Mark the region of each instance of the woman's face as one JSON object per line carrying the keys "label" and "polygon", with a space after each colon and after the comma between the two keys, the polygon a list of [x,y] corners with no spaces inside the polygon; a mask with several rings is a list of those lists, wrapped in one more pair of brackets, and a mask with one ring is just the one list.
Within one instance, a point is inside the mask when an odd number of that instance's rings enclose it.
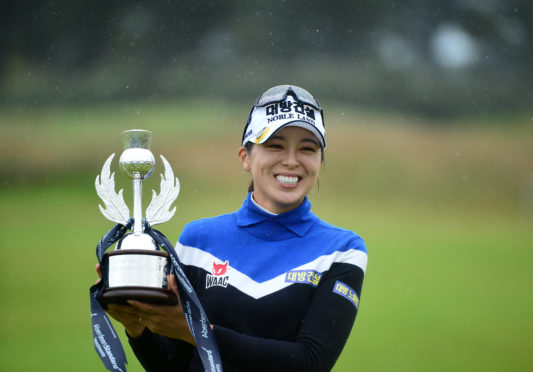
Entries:
{"label": "woman's face", "polygon": [[289,126],[280,130],[263,144],[254,145],[250,153],[247,153],[243,146],[239,149],[239,155],[243,168],[251,173],[254,183],[254,199],[257,203],[273,213],[283,213],[295,208],[301,203],[314,184],[318,176],[322,157],[320,144],[315,136],[309,131],[302,128]]}

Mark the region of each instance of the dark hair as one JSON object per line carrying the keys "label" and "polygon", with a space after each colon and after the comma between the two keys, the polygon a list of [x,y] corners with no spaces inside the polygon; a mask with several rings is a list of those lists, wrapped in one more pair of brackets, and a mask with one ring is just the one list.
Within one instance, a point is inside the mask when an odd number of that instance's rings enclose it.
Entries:
{"label": "dark hair", "polygon": [[[251,142],[247,142],[244,146],[245,149],[248,154],[249,155],[250,155],[253,145],[253,143]],[[253,177],[249,185],[248,189],[248,193],[253,192],[254,190],[254,186]]]}
{"label": "dark hair", "polygon": [[[251,154],[252,148],[254,144],[251,142],[247,142],[244,146],[245,149],[249,156]],[[254,191],[254,184],[253,177],[248,187],[248,193],[249,193]],[[325,159],[324,150],[325,149],[321,147],[321,162],[324,163]]]}

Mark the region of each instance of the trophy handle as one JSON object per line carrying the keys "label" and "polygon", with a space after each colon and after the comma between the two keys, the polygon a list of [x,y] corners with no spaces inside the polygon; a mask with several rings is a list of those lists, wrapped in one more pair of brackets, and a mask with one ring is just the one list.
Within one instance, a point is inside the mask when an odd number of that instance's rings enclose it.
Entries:
{"label": "trophy handle", "polygon": [[170,165],[164,156],[160,155],[165,167],[165,175],[161,174],[160,193],[158,194],[152,189],[152,199],[146,211],[146,218],[148,223],[153,226],[153,225],[163,223],[171,219],[175,213],[176,207],[170,210],[171,205],[175,201],[179,194],[180,188],[180,184],[178,178],[174,176],[174,174]]}
{"label": "trophy handle", "polygon": [[115,189],[114,171],[112,174],[110,170],[110,164],[116,154],[112,153],[105,162],[100,175],[96,177],[95,184],[96,190],[98,195],[105,204],[105,210],[100,204],[99,206],[101,213],[108,219],[116,223],[127,225],[130,217],[130,213],[129,209],[124,201],[123,194],[123,188],[116,194]]}

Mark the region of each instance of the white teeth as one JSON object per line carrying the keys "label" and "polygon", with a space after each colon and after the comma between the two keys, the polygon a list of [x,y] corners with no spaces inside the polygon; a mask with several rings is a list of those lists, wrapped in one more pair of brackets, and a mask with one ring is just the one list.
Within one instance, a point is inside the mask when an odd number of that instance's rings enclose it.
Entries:
{"label": "white teeth", "polygon": [[286,184],[296,184],[298,181],[298,177],[292,176],[288,176],[278,175],[276,177],[279,182]]}

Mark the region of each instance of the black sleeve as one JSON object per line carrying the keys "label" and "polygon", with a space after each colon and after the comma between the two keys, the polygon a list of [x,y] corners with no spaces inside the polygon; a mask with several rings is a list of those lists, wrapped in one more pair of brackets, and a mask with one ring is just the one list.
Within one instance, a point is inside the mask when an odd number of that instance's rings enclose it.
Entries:
{"label": "black sleeve", "polygon": [[358,308],[364,274],[359,267],[344,263],[338,263],[333,265],[326,275],[322,279],[303,319],[295,341],[291,342],[248,336],[220,326],[214,325],[214,330],[221,354],[240,370],[251,371],[330,371],[344,347],[353,325]]}
{"label": "black sleeve", "polygon": [[153,333],[146,328],[142,335],[135,339],[128,337],[130,345],[136,356],[146,371],[150,372],[179,371],[187,371],[195,348],[191,345],[184,341],[169,338]]}

